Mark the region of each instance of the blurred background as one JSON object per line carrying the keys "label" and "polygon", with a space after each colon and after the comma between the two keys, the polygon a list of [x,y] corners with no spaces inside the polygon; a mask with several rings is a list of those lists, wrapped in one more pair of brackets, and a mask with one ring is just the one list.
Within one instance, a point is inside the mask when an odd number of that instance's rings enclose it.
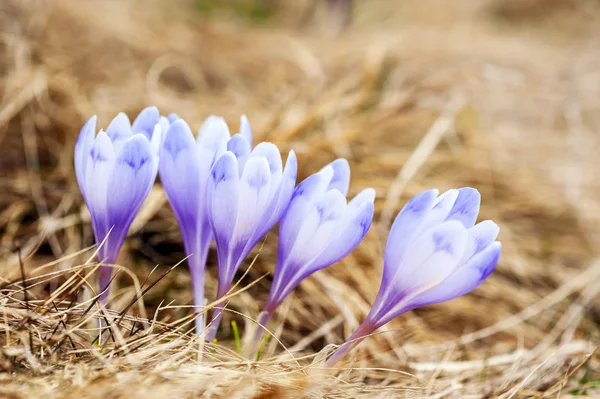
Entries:
{"label": "blurred background", "polygon": [[[145,106],[156,104],[164,115],[175,111],[196,130],[209,114],[223,115],[236,132],[241,113],[249,117],[257,139],[275,142],[284,153],[296,150],[302,179],[337,157],[347,157],[353,170],[350,196],[368,186],[377,189],[376,220],[364,243],[350,257],[306,280],[280,310],[274,329],[284,345],[313,354],[329,343],[341,343],[364,317],[379,287],[386,234],[393,217],[410,196],[429,188],[445,189],[466,185],[478,188],[483,195],[482,218],[499,222],[504,251],[497,270],[480,289],[455,301],[410,312],[360,346],[353,358],[357,365],[408,370],[432,382],[428,392],[444,392],[458,379],[463,382],[457,393],[493,397],[511,392],[544,392],[578,369],[577,387],[566,391],[589,395],[598,384],[598,359],[588,354],[600,341],[600,263],[596,261],[600,228],[600,3],[596,0],[181,0],[171,1],[143,0],[63,1],[2,0],[0,10],[0,278],[10,282],[20,276],[16,246],[20,247],[29,273],[50,262],[58,269],[84,262],[89,256],[62,258],[94,243],[88,216],[75,180],[72,153],[80,127],[94,113],[104,128],[120,110],[133,117]],[[184,257],[179,231],[162,189],[158,183],[132,228],[118,262],[143,280],[156,264],[163,272]],[[192,302],[188,269],[182,265],[145,296],[148,313],[164,300],[181,306]],[[269,276],[231,301],[231,309],[255,317],[267,297]],[[277,237],[270,233],[244,285],[273,270]],[[123,307],[134,297],[130,277],[122,275],[113,289],[115,308]],[[209,255],[207,297],[215,296],[216,255]],[[190,313],[182,307],[162,313],[164,320],[174,320]],[[443,361],[451,365],[440,374],[432,364]],[[225,342],[232,336],[227,322],[220,334]],[[227,316],[244,329],[244,319],[233,314]],[[274,343],[265,352],[278,354],[283,350]]]}

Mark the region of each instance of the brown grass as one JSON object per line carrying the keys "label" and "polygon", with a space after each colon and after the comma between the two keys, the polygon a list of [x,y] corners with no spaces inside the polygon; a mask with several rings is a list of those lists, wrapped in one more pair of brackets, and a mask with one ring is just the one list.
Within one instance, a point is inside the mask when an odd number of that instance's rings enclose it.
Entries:
{"label": "brown grass", "polygon": [[[600,357],[594,352],[600,340],[600,261],[597,256],[600,222],[598,136],[600,129],[600,7],[596,1],[487,0],[429,1],[373,0],[358,2],[354,25],[340,36],[332,36],[322,12],[298,29],[295,8],[286,5],[277,19],[257,25],[234,13],[205,18],[195,10],[194,1],[5,1],[0,6],[0,102],[0,380],[0,396],[9,398],[318,397],[500,398],[594,396],[600,395]],[[103,126],[121,109],[132,115],[150,103],[167,113],[175,110],[196,129],[208,114],[224,115],[235,129],[240,113],[248,114],[257,137],[298,152],[302,178],[338,156],[348,157],[353,169],[351,195],[370,185],[378,191],[376,222],[355,254],[307,280],[284,305],[269,328],[275,336],[257,363],[235,354],[229,322],[234,319],[244,332],[255,327],[253,321],[266,297],[272,272],[277,235],[271,234],[231,300],[219,343],[201,347],[190,333],[190,279],[184,264],[166,273],[184,257],[177,227],[159,183],[143,208],[122,251],[112,293],[111,312],[101,315],[93,301],[95,268],[89,217],[74,181],[72,149],[81,124],[95,113]],[[321,368],[327,344],[340,344],[365,316],[379,286],[386,233],[391,219],[408,197],[431,186],[443,189],[463,185],[476,186],[483,194],[482,216],[499,222],[504,250],[498,269],[480,289],[454,301],[410,312],[368,339],[334,371]],[[209,258],[207,296],[214,297],[217,260]],[[99,344],[94,318],[105,317],[112,327]],[[139,299],[143,289],[160,280]],[[22,279],[19,254],[27,280]]]}

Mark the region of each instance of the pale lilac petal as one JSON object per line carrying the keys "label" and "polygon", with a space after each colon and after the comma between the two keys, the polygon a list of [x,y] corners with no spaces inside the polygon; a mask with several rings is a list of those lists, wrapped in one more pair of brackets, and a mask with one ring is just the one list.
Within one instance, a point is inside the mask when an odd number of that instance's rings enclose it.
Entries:
{"label": "pale lilac petal", "polygon": [[232,259],[230,259],[230,244],[236,225],[238,211],[240,186],[237,161],[234,154],[228,151],[214,164],[207,186],[207,194],[209,218],[212,227],[216,242],[220,269],[219,278],[220,285],[228,285],[224,284],[235,271],[230,270]]}
{"label": "pale lilac petal", "polygon": [[476,189],[468,187],[458,189],[459,194],[454,205],[447,218],[447,220],[459,220],[467,229],[473,226],[477,218],[479,212],[481,199],[480,193]]}
{"label": "pale lilac petal", "polygon": [[85,180],[87,163],[94,141],[96,130],[96,116],[92,116],[83,126],[78,137],[75,147],[74,158],[75,170],[78,184],[85,201],[86,198],[86,187]]}
{"label": "pale lilac petal", "polygon": [[393,223],[389,234],[385,250],[384,267],[384,275],[383,280],[388,281],[392,279],[398,265],[402,264],[402,262],[415,238],[415,234],[419,231],[424,219],[435,203],[437,194],[437,190],[428,190],[412,198],[402,209]]}
{"label": "pale lilac petal", "polygon": [[413,299],[405,311],[426,305],[438,303],[453,299],[468,293],[478,287],[491,273],[497,264],[501,251],[501,243],[496,241],[474,256],[464,265],[445,279],[444,281],[429,290],[424,292]]}
{"label": "pale lilac petal", "polygon": [[347,160],[343,158],[340,158],[328,164],[333,168],[333,176],[328,185],[327,190],[335,189],[339,190],[342,194],[347,195],[348,190],[350,181],[350,168]]}
{"label": "pale lilac petal", "polygon": [[240,134],[244,137],[251,147],[253,142],[253,136],[251,126],[248,119],[245,115],[242,115],[240,119]]}
{"label": "pale lilac petal", "polygon": [[414,293],[433,286],[442,281],[458,266],[467,244],[467,231],[462,224],[456,221],[447,221],[428,230],[418,237],[403,259],[401,264],[393,265],[396,269],[391,281],[387,281],[382,284],[382,288],[388,287],[403,296],[410,295]]}
{"label": "pale lilac petal", "polygon": [[267,160],[263,157],[250,157],[244,168],[239,185],[239,206],[234,236],[231,243],[234,247],[232,257],[236,263],[240,264],[257,242],[261,239],[264,226],[260,226],[260,222],[266,212],[270,212],[267,206],[270,200],[271,182],[271,176]]}
{"label": "pale lilac petal", "polygon": [[[110,138],[101,130],[95,140],[86,163],[84,183],[85,184],[86,200],[87,205],[90,212],[96,240],[98,244],[103,241],[111,227],[109,223],[108,195],[109,191],[109,183],[113,176],[113,172],[116,162],[116,156]],[[108,256],[105,251],[106,248],[101,248],[101,258]],[[111,253],[109,262],[113,262],[117,255]]]}
{"label": "pale lilac petal", "polygon": [[297,172],[297,160],[294,152],[290,150],[279,184],[274,193],[271,201],[268,207],[271,211],[266,213],[262,223],[267,231],[271,229],[280,219],[287,208],[291,200],[296,182]]}
{"label": "pale lilac petal", "polygon": [[186,122],[180,119],[174,122],[169,129],[160,152],[160,164],[159,168],[162,185],[180,226],[181,231],[186,247],[191,249],[193,245],[192,241],[197,239],[197,226],[199,209],[198,204],[201,193],[199,174],[199,158],[196,151],[197,147],[192,133]]}
{"label": "pale lilac petal", "polygon": [[279,186],[282,176],[282,162],[281,155],[278,148],[273,143],[265,142],[260,142],[252,151],[252,157],[263,157],[268,161],[271,178],[271,195],[275,192]]}
{"label": "pale lilac petal", "polygon": [[[346,217],[343,224],[339,227],[337,235],[325,250],[314,263],[311,269],[315,271],[330,265],[345,257],[356,248],[363,239],[368,231],[371,225],[374,213],[374,190],[370,189],[365,189],[348,205],[347,211],[351,216]],[[361,202],[354,202],[359,196],[363,197]]]}
{"label": "pale lilac petal", "polygon": [[136,134],[124,142],[120,153],[116,154],[116,162],[112,177],[108,186],[108,208],[111,222],[115,227],[123,230],[123,240],[130,225],[150,191],[156,177],[155,160],[152,154],[148,139],[143,134]]}
{"label": "pale lilac petal", "polygon": [[246,162],[251,153],[251,149],[250,145],[244,137],[239,134],[234,134],[231,138],[227,143],[227,150],[233,153],[237,160],[238,164],[239,174],[241,175],[244,168]]}
{"label": "pale lilac petal", "polygon": [[167,119],[169,122],[171,124],[180,119],[181,119],[178,114],[174,113],[170,113],[167,117]]}
{"label": "pale lilac petal", "polygon": [[110,137],[112,142],[114,143],[121,140],[124,140],[132,136],[133,134],[132,126],[128,117],[125,113],[121,112],[113,119],[106,130],[107,135]]}
{"label": "pale lilac petal", "polygon": [[468,235],[467,246],[464,254],[463,255],[462,262],[466,262],[472,257],[486,248],[495,241],[499,233],[499,226],[490,220],[486,220],[479,223],[469,229],[468,230]]}
{"label": "pale lilac petal", "polygon": [[153,106],[143,109],[135,120],[132,125],[132,130],[134,134],[141,133],[145,135],[148,140],[150,140],[156,124],[158,124],[160,119],[160,114],[157,108]]}

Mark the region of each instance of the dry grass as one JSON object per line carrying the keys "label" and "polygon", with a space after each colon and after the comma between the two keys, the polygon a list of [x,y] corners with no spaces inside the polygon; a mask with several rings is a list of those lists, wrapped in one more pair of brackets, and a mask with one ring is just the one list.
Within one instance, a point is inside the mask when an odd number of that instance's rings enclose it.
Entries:
{"label": "dry grass", "polygon": [[[210,20],[195,12],[195,1],[45,1],[5,0],[0,7],[0,149],[0,380],[0,396],[9,398],[316,397],[398,397],[447,398],[594,397],[600,394],[600,357],[594,352],[600,340],[600,260],[596,259],[600,222],[598,136],[600,129],[600,7],[596,1],[488,0],[428,1],[372,0],[359,2],[353,27],[336,38],[318,19],[301,29],[292,28],[296,10],[287,5],[279,18],[256,26],[239,16],[222,15]],[[370,185],[378,191],[376,221],[364,243],[351,256],[303,283],[269,327],[277,339],[268,344],[259,363],[245,360],[232,348],[230,324],[225,322],[218,345],[200,345],[189,332],[191,288],[185,264],[168,271],[184,258],[177,225],[158,184],[134,225],[119,260],[110,313],[100,314],[93,299],[95,267],[89,218],[75,183],[71,157],[74,141],[82,122],[95,112],[104,126],[120,109],[132,114],[153,103],[165,113],[176,111],[196,128],[209,113],[224,115],[236,128],[239,114],[247,113],[259,139],[275,141],[285,151],[293,147],[298,152],[302,178],[338,156],[348,157],[353,169],[352,194]],[[386,231],[393,216],[408,197],[429,187],[444,188],[472,184],[483,193],[482,217],[499,221],[504,250],[498,269],[482,287],[462,298],[409,313],[363,343],[336,371],[320,368],[328,344],[340,344],[364,316],[378,289]],[[255,283],[232,296],[227,317],[247,331],[268,294],[269,276],[275,258],[276,236],[271,234],[239,288]],[[94,319],[104,316],[112,331],[97,342]],[[216,264],[210,255],[207,298],[214,296]]]}

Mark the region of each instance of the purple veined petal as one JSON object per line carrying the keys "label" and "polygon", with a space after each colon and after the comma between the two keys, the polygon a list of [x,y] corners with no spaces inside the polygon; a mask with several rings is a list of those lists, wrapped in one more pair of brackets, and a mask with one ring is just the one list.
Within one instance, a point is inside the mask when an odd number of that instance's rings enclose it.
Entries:
{"label": "purple veined petal", "polygon": [[472,227],[475,223],[479,212],[481,199],[480,193],[475,188],[466,187],[458,189],[459,193],[455,203],[446,220],[458,220],[467,228]]}
{"label": "purple veined petal", "polygon": [[339,190],[342,194],[347,195],[348,190],[350,181],[350,168],[347,160],[343,158],[339,158],[327,165],[333,168],[333,175],[326,190],[336,189]]}
{"label": "purple veined petal", "polygon": [[150,140],[155,127],[159,122],[160,118],[160,114],[157,108],[153,106],[146,108],[142,110],[138,116],[134,121],[132,125],[132,130],[134,134],[141,133],[145,135],[148,140]]}
{"label": "purple veined petal", "polygon": [[114,143],[118,141],[124,140],[132,136],[133,134],[132,126],[128,117],[124,112],[120,112],[111,122],[106,130],[106,134],[110,137],[111,141]]}
{"label": "purple veined petal", "polygon": [[234,262],[239,265],[254,246],[262,237],[263,226],[259,226],[264,213],[272,211],[268,209],[270,197],[271,176],[268,161],[263,157],[252,157],[248,159],[239,182],[239,205],[235,230],[233,238],[234,251],[233,256]]}
{"label": "purple veined petal", "polygon": [[234,134],[231,138],[227,143],[227,150],[234,154],[238,161],[239,175],[241,176],[245,164],[251,152],[251,148],[250,145],[244,137],[239,134]]}
{"label": "purple veined petal", "polygon": [[134,218],[151,190],[156,176],[155,158],[152,153],[148,139],[142,134],[136,134],[124,142],[120,152],[116,156],[115,168],[108,186],[110,195],[108,197],[108,207],[109,217],[114,228],[110,238],[111,242],[120,247]]}
{"label": "purple veined petal", "polygon": [[260,142],[252,151],[252,157],[263,157],[267,160],[269,167],[271,178],[271,195],[278,189],[282,176],[283,165],[282,162],[281,155],[277,146],[269,142]]}
{"label": "purple veined petal", "polygon": [[465,263],[472,257],[486,248],[495,241],[499,233],[499,228],[497,224],[490,220],[485,220],[468,229],[468,236],[467,245],[461,263]]}
{"label": "purple veined petal", "polygon": [[219,285],[226,285],[225,282],[229,280],[229,275],[233,275],[236,270],[228,270],[231,266],[231,260],[229,255],[230,249],[230,244],[236,224],[239,204],[239,198],[240,184],[239,180],[237,160],[234,154],[228,151],[218,160],[217,160],[211,171],[207,186],[207,209],[209,220],[214,234],[217,247],[218,262],[220,267],[219,280]]}
{"label": "purple veined petal", "polygon": [[277,267],[272,288],[271,302],[279,302],[293,290],[303,279],[318,269],[314,267],[320,256],[328,247],[340,231],[339,227],[342,223],[346,210],[346,201],[344,195],[337,190],[330,190],[315,200],[307,203],[303,213],[296,216],[302,220],[297,226],[298,231],[293,241],[287,243],[288,252],[281,251],[283,240],[289,237],[280,237],[280,250],[278,254]]}
{"label": "purple veined petal", "polygon": [[[339,233],[314,263],[312,269],[317,270],[328,266],[342,259],[355,249],[365,236],[371,225],[374,213],[374,205],[375,191],[372,189],[365,189],[360,193],[348,204],[347,211],[348,214],[339,229]],[[361,200],[355,202],[357,199]]]}
{"label": "purple veined petal", "polygon": [[279,232],[279,241],[278,258],[282,258],[291,252],[300,228],[304,222],[304,216],[308,211],[317,196],[325,192],[326,182],[319,172],[308,177],[299,184],[293,192],[292,197],[287,208],[280,221]]}
{"label": "purple veined petal", "polygon": [[483,250],[471,258],[467,263],[463,265],[438,285],[420,294],[411,300],[405,311],[408,311],[415,308],[432,304],[439,303],[453,299],[468,293],[475,289],[489,276],[496,266],[501,252],[501,242],[494,242]]}
{"label": "purple veined petal", "polygon": [[240,129],[239,133],[244,137],[251,147],[252,147],[253,141],[253,136],[251,126],[248,119],[246,115],[242,115],[240,119]]}
{"label": "purple veined petal", "polygon": [[[108,209],[109,184],[112,177],[116,162],[116,157],[111,140],[104,131],[100,131],[94,142],[87,160],[85,171],[85,181],[86,202],[91,215],[92,223],[97,243],[101,243],[108,233],[111,227],[108,218],[109,214]],[[105,245],[100,251],[100,257],[102,261],[109,256],[108,262],[114,262],[116,254],[107,254]]]}
{"label": "purple veined petal", "polygon": [[331,190],[326,192],[321,196],[310,203],[302,216],[303,220],[297,233],[293,246],[288,254],[286,258],[286,262],[304,267],[311,265],[316,258],[324,251],[334,238],[334,235],[339,233],[338,229],[341,224],[346,211],[346,200],[344,195],[337,190]]}
{"label": "purple veined petal", "polygon": [[271,210],[265,214],[262,223],[266,231],[270,230],[281,218],[283,214],[287,209],[293,194],[297,175],[297,160],[294,152],[290,151],[287,158],[285,167],[282,174],[281,179],[274,193],[273,193],[271,201],[268,207]]}
{"label": "purple veined petal", "polygon": [[[383,280],[380,289],[381,294],[377,298],[373,307],[380,317],[382,313],[396,312],[403,307],[406,301],[424,291],[440,283],[457,268],[464,252],[467,241],[467,231],[461,223],[456,221],[449,221],[432,228],[420,235],[416,241],[412,243],[410,249],[403,259],[401,264],[393,265],[395,271],[390,280]],[[387,310],[392,303],[392,310]]]}
{"label": "purple veined petal", "polygon": [[225,121],[221,118],[214,116],[210,116],[203,124],[196,139],[197,143],[201,188],[205,187],[210,171],[214,164],[227,150],[227,143],[230,138],[230,133]]}
{"label": "purple veined petal", "polygon": [[75,170],[78,184],[85,201],[86,199],[86,186],[85,181],[87,164],[94,141],[96,130],[96,123],[97,119],[96,116],[92,116],[84,125],[81,130],[75,146],[74,157]]}
{"label": "purple veined petal", "polygon": [[454,205],[459,194],[459,191],[455,189],[451,189],[438,196],[429,212],[425,215],[418,229],[414,232],[415,237],[432,227],[438,225],[446,220]]}
{"label": "purple veined petal", "polygon": [[409,249],[425,217],[434,205],[437,195],[437,190],[429,190],[417,195],[407,202],[393,222],[387,241],[385,249],[384,262],[383,281],[390,281],[395,273],[397,265],[401,264]]}
{"label": "purple veined petal", "polygon": [[163,145],[160,150],[159,167],[162,185],[180,226],[186,248],[191,249],[193,244],[191,241],[196,239],[195,234],[198,211],[198,204],[201,194],[199,171],[199,159],[195,140],[189,126],[182,120],[178,120],[172,124],[167,133]]}

